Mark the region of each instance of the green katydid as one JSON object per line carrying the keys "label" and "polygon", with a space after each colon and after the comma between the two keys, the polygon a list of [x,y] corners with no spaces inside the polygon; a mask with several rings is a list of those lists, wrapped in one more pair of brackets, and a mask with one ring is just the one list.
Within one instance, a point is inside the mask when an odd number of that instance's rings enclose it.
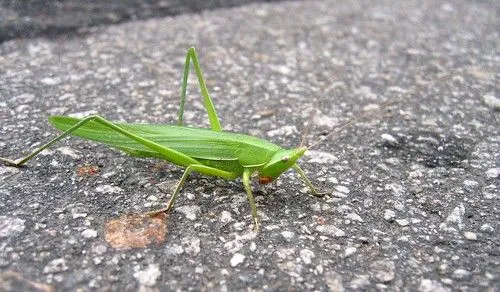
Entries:
{"label": "green katydid", "polygon": [[[220,177],[226,179],[235,179],[242,176],[243,183],[251,209],[255,230],[259,229],[259,223],[256,206],[251,187],[251,177],[254,173],[258,174],[261,184],[268,184],[290,168],[295,169],[314,195],[321,196],[296,162],[308,148],[284,149],[270,142],[248,135],[227,132],[223,131],[211,98],[206,87],[195,49],[189,48],[186,55],[177,126],[165,125],[117,123],[109,121],[98,115],[92,115],[81,119],[64,116],[49,116],[49,122],[55,127],[64,132],[22,159],[12,160],[0,157],[0,161],[9,166],[22,166],[42,151],[70,134],[91,140],[97,141],[137,157],[151,157],[164,159],[185,168],[184,172],[173,193],[166,207],[150,213],[155,214],[171,210],[178,195],[185,181],[191,172],[195,171],[206,175]],[[183,126],[183,116],[189,70],[192,61],[212,129],[192,128]]]}
{"label": "green katydid", "polygon": [[[204,80],[195,49],[189,47],[186,57],[182,84],[177,126],[168,125],[117,123],[109,121],[98,115],[92,115],[81,119],[64,116],[49,116],[49,122],[55,127],[64,132],[25,157],[18,160],[12,160],[0,157],[0,161],[7,165],[19,167],[23,165],[45,149],[51,146],[70,134],[76,136],[102,143],[137,157],[150,157],[163,159],[186,168],[175,189],[166,207],[149,213],[153,215],[171,210],[178,195],[189,174],[194,171],[207,175],[230,179],[242,178],[243,184],[251,209],[255,230],[259,229],[259,221],[251,185],[251,178],[253,174],[257,174],[260,184],[266,184],[272,182],[288,169],[293,168],[308,187],[313,195],[322,196],[316,189],[296,162],[306,151],[317,143],[309,147],[300,146],[293,149],[285,149],[265,140],[247,135],[222,131],[222,127]],[[191,62],[195,70],[201,92],[208,115],[211,129],[183,127],[183,117],[189,71]],[[325,138],[337,132],[341,129],[361,119],[373,114],[379,109],[362,115],[337,128],[337,131],[329,134]],[[378,107],[383,108],[394,101],[414,92],[414,90],[390,100]],[[447,78],[451,75],[440,78]]]}

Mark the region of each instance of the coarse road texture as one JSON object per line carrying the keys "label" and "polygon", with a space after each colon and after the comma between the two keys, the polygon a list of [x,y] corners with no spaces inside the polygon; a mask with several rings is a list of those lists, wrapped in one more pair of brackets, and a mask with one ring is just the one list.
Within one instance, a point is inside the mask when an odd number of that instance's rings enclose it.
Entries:
{"label": "coarse road texture", "polygon": [[[134,158],[94,143],[74,138],[66,139],[19,169],[0,165],[0,289],[13,291],[138,290],[146,291],[192,290],[330,290],[495,291],[499,286],[499,109],[499,1],[377,1],[314,1],[267,3],[97,27],[80,36],[7,40],[0,45],[0,156],[18,158],[58,134],[47,122],[47,116],[57,114],[87,115],[96,112],[111,120],[175,124],[185,52],[189,46],[195,46],[224,129],[255,135],[287,147],[299,146],[308,121],[312,121],[305,143],[314,143],[337,126],[369,109],[416,86],[423,86],[415,94],[342,131],[310,150],[300,163],[317,187],[329,194],[323,198],[312,197],[291,170],[270,185],[254,187],[262,224],[261,233],[253,233],[249,207],[240,180],[229,181],[193,174],[187,181],[172,214],[154,219],[149,230],[130,244],[131,235],[120,236],[121,224],[142,224],[132,214],[163,207],[183,170],[160,160]],[[186,122],[199,127],[208,125],[195,79],[191,79],[186,109]],[[431,81],[454,71],[454,77],[439,83]]]}

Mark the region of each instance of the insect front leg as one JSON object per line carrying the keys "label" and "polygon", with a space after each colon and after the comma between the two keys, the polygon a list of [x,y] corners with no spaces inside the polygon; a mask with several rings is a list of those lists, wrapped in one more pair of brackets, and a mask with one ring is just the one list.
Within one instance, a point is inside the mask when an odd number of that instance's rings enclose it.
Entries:
{"label": "insect front leg", "polygon": [[253,194],[251,187],[251,182],[250,178],[252,173],[253,173],[253,169],[245,168],[243,172],[243,177],[242,175],[243,183],[244,187],[247,194],[247,198],[249,202],[254,223],[254,231],[258,231],[260,227],[259,220],[257,212],[257,208],[255,202]]}
{"label": "insect front leg", "polygon": [[195,48],[191,47],[187,51],[182,82],[181,94],[179,111],[178,116],[178,125],[181,126],[183,125],[183,117],[186,95],[190,64],[192,61],[197,77],[201,93],[204,99],[205,108],[206,108],[212,130],[217,131],[222,131],[222,127],[217,115],[216,111],[209,93],[204,80],[201,68],[199,64],[198,57]]}
{"label": "insect front leg", "polygon": [[318,192],[311,182],[307,177],[301,168],[295,163],[296,164],[292,165],[292,168],[297,171],[297,172],[303,181],[310,189],[313,195],[318,197],[322,197],[327,194]]}

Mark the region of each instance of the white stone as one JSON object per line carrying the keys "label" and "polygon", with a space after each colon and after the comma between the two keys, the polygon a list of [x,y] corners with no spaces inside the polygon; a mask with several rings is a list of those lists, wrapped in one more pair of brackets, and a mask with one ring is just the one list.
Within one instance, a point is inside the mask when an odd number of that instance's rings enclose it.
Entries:
{"label": "white stone", "polygon": [[279,259],[283,260],[289,257],[290,257],[295,254],[295,250],[292,248],[280,248],[275,252]]}
{"label": "white stone", "polygon": [[332,128],[339,123],[338,119],[336,118],[330,117],[325,115],[321,113],[317,113],[319,114],[314,115],[313,119],[313,123],[318,126],[323,127],[327,127]]}
{"label": "white stone", "polygon": [[398,144],[398,140],[393,136],[389,134],[385,133],[381,135],[381,137],[384,141],[390,145],[396,145]]}
{"label": "white stone", "polygon": [[60,83],[61,81],[61,79],[56,77],[57,78],[47,77],[42,79],[39,81],[43,84],[48,85],[56,85]]}
{"label": "white stone", "polygon": [[86,213],[72,213],[72,218],[75,219],[80,218],[84,218],[88,216],[88,214]]}
{"label": "white stone", "polygon": [[308,265],[312,263],[312,258],[316,257],[315,256],[314,252],[308,249],[304,249],[299,252],[299,254],[301,259],[303,263]]}
{"label": "white stone", "polygon": [[100,193],[109,194],[117,194],[123,192],[123,191],[120,187],[109,185],[101,185],[97,187],[96,186],[96,191]]}
{"label": "white stone", "polygon": [[168,247],[166,250],[166,254],[169,255],[179,255],[184,253],[184,248],[183,250],[182,246],[176,244],[172,244],[172,246]]}
{"label": "white stone", "polygon": [[154,195],[151,195],[147,197],[146,200],[154,202],[158,201],[158,197]]}
{"label": "white stone", "polygon": [[322,151],[320,151],[310,150],[306,152],[304,156],[307,158],[309,163],[328,164],[332,164],[338,161],[339,159],[334,155],[330,153]]}
{"label": "white stone", "polygon": [[358,214],[354,213],[349,213],[346,215],[346,219],[351,219],[349,220],[360,222],[364,222],[363,220]]}
{"label": "white stone", "polygon": [[500,99],[490,93],[491,94],[488,94],[484,95],[483,99],[485,103],[485,104],[494,109],[499,110],[500,110]]}
{"label": "white stone", "polygon": [[181,243],[185,252],[189,254],[193,254],[194,255],[198,254],[201,250],[201,249],[200,245],[201,241],[199,238],[193,237],[188,236],[181,239]]}
{"label": "white stone", "polygon": [[457,224],[460,230],[461,229],[463,228],[463,217],[465,213],[465,208],[463,203],[461,203],[456,207],[454,209],[448,216],[445,220],[448,223],[457,223]]}
{"label": "white stone", "polygon": [[401,226],[407,226],[409,223],[410,222],[406,219],[396,219],[398,220],[394,220]]}
{"label": "white stone", "polygon": [[329,177],[327,180],[331,183],[334,184],[338,184],[338,182],[337,178],[333,177]]}
{"label": "white stone", "polygon": [[294,232],[288,231],[282,231],[281,234],[285,239],[289,240],[293,238],[294,236]]}
{"label": "white stone", "polygon": [[345,257],[348,257],[353,254],[357,251],[357,248],[355,247],[347,247],[345,250],[345,254],[344,252]]}
{"label": "white stone", "polygon": [[239,253],[235,253],[232,258],[231,257],[230,263],[232,267],[235,267],[240,264],[244,262],[245,258],[245,256]]}
{"label": "white stone", "polygon": [[451,289],[444,287],[440,282],[436,280],[426,279],[422,279],[422,280],[419,287],[419,291],[422,292],[446,292],[451,291]]}
{"label": "white stone", "polygon": [[473,232],[466,231],[465,233],[464,231],[464,237],[469,240],[473,241],[477,240],[477,235]]}
{"label": "white stone", "polygon": [[486,173],[486,176],[489,178],[498,178],[500,175],[500,168],[493,168],[489,169]]}
{"label": "white stone", "polygon": [[59,147],[61,148],[57,148],[57,152],[58,150],[61,154],[69,156],[74,159],[79,159],[80,157],[80,155],[73,149],[69,147]]}
{"label": "white stone", "polygon": [[339,191],[339,192],[347,194],[350,192],[349,188],[345,187],[347,186],[338,185],[336,187],[335,185],[335,190]]}
{"label": "white stone", "polygon": [[24,231],[25,227],[25,220],[16,217],[4,216],[0,216],[0,238],[3,237],[8,237],[15,236],[19,234]]}
{"label": "white stone", "polygon": [[317,231],[321,233],[322,233],[334,236],[335,237],[342,237],[346,235],[344,231],[332,225],[319,225],[314,229]]}
{"label": "white stone", "polygon": [[191,205],[187,206],[182,206],[176,207],[176,210],[184,214],[186,217],[187,218],[192,221],[196,220],[197,216],[197,213],[200,211],[200,207],[196,205]]}
{"label": "white stone", "polygon": [[469,277],[471,274],[470,272],[464,269],[456,269],[453,273],[452,275],[454,279],[463,280]]}
{"label": "white stone", "polygon": [[297,134],[298,132],[297,128],[294,126],[284,126],[280,128],[266,132],[269,137],[280,136],[280,137],[287,136],[292,136],[293,134]]}
{"label": "white stone", "polygon": [[150,264],[145,270],[140,270],[135,272],[133,275],[140,284],[144,286],[151,287],[155,285],[157,280],[161,275],[161,272],[158,266],[154,264]]}
{"label": "white stone", "polygon": [[95,230],[91,229],[86,229],[81,233],[83,237],[88,238],[96,238],[98,234],[99,233]]}
{"label": "white stone", "polygon": [[465,180],[463,183],[464,185],[468,187],[473,188],[477,187],[480,184],[476,181],[470,180]]}
{"label": "white stone", "polygon": [[485,223],[487,224],[483,224],[480,228],[480,230],[485,232],[492,233],[494,232],[494,230],[493,226],[490,226],[492,225]]}
{"label": "white stone", "polygon": [[285,65],[271,65],[270,63],[269,67],[272,71],[285,75],[289,75],[294,71],[291,68]]}
{"label": "white stone", "polygon": [[387,208],[384,212],[384,219],[389,221],[390,220],[394,219],[396,215],[395,211],[388,209]]}
{"label": "white stone", "polygon": [[100,255],[104,254],[107,250],[107,247],[104,245],[98,245],[94,247],[93,250],[96,254]]}
{"label": "white stone", "polygon": [[220,216],[220,220],[222,223],[226,223],[230,222],[234,220],[232,217],[231,213],[227,211],[222,211]]}

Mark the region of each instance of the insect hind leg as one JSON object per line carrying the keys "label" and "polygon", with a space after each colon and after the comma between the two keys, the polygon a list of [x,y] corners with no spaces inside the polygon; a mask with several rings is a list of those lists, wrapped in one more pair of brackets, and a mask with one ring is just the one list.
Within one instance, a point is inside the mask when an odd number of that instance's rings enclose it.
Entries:
{"label": "insect hind leg", "polygon": [[16,160],[12,160],[5,158],[0,157],[0,161],[9,166],[20,167],[44,150],[50,147],[73,132],[87,123],[95,119],[97,116],[92,115],[85,118],[81,120],[69,129],[40,147],[28,155],[23,158]]}
{"label": "insect hind leg", "polygon": [[187,51],[182,82],[181,94],[179,111],[178,116],[178,125],[181,126],[183,125],[183,118],[185,101],[186,97],[188,76],[189,76],[189,68],[192,61],[196,73],[200,90],[204,100],[205,108],[206,108],[212,131],[222,131],[222,127],[216,112],[214,105],[207,88],[203,76],[201,68],[199,64],[198,57],[195,48],[191,47]]}

